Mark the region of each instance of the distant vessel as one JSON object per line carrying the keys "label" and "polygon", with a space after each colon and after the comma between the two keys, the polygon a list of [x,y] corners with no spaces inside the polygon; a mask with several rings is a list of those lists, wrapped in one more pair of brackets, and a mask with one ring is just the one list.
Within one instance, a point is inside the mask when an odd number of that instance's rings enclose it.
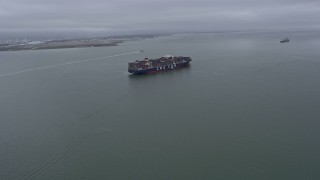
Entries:
{"label": "distant vessel", "polygon": [[129,73],[138,74],[145,74],[157,72],[161,71],[172,70],[184,67],[189,65],[190,61],[192,61],[193,60],[189,57],[167,55],[160,58],[154,59],[150,59],[146,58],[143,60],[137,60],[134,62],[129,62],[128,65],[128,71]]}
{"label": "distant vessel", "polygon": [[290,41],[289,38],[285,38],[281,40],[280,43],[285,43]]}

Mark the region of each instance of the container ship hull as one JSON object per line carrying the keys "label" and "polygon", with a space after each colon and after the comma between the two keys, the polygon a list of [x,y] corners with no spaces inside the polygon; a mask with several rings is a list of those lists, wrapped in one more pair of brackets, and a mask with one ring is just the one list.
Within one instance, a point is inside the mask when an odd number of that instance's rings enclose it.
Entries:
{"label": "container ship hull", "polygon": [[157,73],[157,72],[173,70],[178,69],[189,66],[191,59],[190,57],[186,57],[178,56],[179,57],[173,56],[166,56],[161,58],[155,59],[150,59],[146,58],[143,60],[129,63],[128,70],[129,73],[136,74],[146,74]]}

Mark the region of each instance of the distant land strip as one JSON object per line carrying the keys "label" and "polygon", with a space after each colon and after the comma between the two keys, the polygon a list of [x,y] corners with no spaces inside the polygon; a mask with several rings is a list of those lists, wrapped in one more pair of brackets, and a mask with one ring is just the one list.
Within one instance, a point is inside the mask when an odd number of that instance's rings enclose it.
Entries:
{"label": "distant land strip", "polygon": [[1,42],[0,45],[0,51],[9,51],[30,50],[53,49],[74,48],[98,47],[115,46],[119,44],[127,41],[138,40],[146,38],[151,38],[155,36],[147,35],[142,35],[140,36],[130,36],[108,37],[98,37],[92,38],[78,39],[74,39],[52,40],[26,40],[14,42]]}

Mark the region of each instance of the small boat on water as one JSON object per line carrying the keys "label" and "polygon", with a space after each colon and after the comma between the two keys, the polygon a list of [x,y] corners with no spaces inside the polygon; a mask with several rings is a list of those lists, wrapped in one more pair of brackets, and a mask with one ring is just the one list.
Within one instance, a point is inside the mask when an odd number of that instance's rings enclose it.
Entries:
{"label": "small boat on water", "polygon": [[289,38],[285,38],[281,40],[280,43],[286,43],[290,41]]}

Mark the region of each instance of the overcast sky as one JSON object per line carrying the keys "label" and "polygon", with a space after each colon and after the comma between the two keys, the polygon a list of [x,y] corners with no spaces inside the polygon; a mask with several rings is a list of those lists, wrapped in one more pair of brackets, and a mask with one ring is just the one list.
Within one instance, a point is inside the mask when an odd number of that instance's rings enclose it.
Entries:
{"label": "overcast sky", "polygon": [[233,30],[279,30],[320,29],[320,0],[0,0],[0,32],[96,32],[119,33],[156,32],[185,31],[210,31]]}

